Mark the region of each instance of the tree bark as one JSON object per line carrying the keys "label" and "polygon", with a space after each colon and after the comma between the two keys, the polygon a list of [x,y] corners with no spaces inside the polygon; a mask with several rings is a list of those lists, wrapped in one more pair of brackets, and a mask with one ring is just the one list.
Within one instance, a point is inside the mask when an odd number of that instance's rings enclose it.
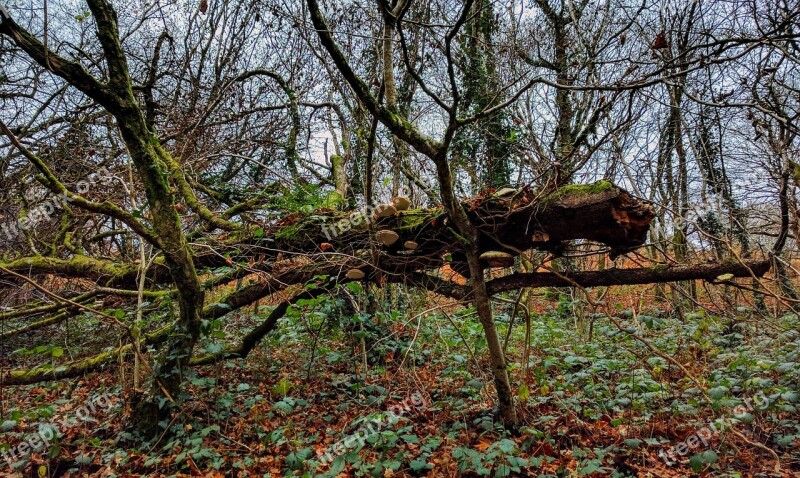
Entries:
{"label": "tree bark", "polygon": [[[155,134],[149,130],[144,114],[134,95],[126,56],[121,45],[115,9],[105,0],[86,0],[96,24],[97,36],[104,53],[108,74],[107,84],[97,81],[77,63],[68,61],[48,51],[44,45],[9,19],[4,19],[0,25],[0,33],[8,36],[22,49],[42,66],[58,75],[101,105],[116,119],[117,126],[136,170],[142,181],[152,219],[152,226],[155,237],[150,238],[164,254],[165,262],[177,291],[179,311],[163,361],[158,365],[149,397],[134,410],[132,423],[147,435],[156,434],[158,423],[170,413],[170,407],[164,405],[179,400],[183,367],[187,365],[198,336],[204,293],[196,272],[191,250],[182,230],[180,219],[174,207],[176,199],[168,180],[174,172],[174,162],[161,147]],[[33,161],[41,170],[46,166]],[[183,178],[171,178],[180,184]],[[56,182],[53,176],[49,182]]]}

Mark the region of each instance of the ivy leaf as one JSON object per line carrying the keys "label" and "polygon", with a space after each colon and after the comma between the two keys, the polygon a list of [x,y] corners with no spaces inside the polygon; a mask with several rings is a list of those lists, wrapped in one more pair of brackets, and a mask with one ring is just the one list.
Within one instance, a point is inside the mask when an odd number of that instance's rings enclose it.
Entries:
{"label": "ivy leaf", "polygon": [[522,401],[527,400],[530,396],[530,391],[528,386],[523,384],[519,386],[518,391],[518,396]]}
{"label": "ivy leaf", "polygon": [[691,467],[694,472],[698,473],[703,470],[706,464],[716,463],[717,459],[717,454],[713,451],[709,450],[698,454],[693,455],[690,460],[689,463]]}
{"label": "ivy leaf", "polygon": [[629,448],[634,449],[639,448],[642,442],[641,440],[637,439],[633,438],[635,439],[628,439],[624,440],[624,444]]}
{"label": "ivy leaf", "polygon": [[433,467],[426,462],[427,461],[417,459],[410,462],[409,465],[412,470],[413,471],[418,472],[423,470],[430,469]]}
{"label": "ivy leaf", "polygon": [[237,391],[240,392],[246,391],[250,389],[251,387],[249,384],[245,383],[240,383],[237,387]]}

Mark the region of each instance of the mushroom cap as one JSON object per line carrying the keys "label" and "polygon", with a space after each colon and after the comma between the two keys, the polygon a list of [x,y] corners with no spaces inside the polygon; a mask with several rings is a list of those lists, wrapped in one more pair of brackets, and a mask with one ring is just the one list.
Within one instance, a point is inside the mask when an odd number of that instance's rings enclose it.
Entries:
{"label": "mushroom cap", "polygon": [[414,241],[409,240],[404,242],[404,248],[409,250],[413,250],[418,249],[419,245],[418,243]]}
{"label": "mushroom cap", "polygon": [[327,242],[324,242],[320,244],[320,249],[324,252],[326,252],[333,249],[333,245],[332,244]]}
{"label": "mushroom cap", "polygon": [[364,278],[365,274],[362,270],[358,269],[350,269],[346,274],[346,278],[354,280],[359,280]]}
{"label": "mushroom cap", "polygon": [[505,197],[513,195],[513,194],[517,193],[517,190],[512,188],[507,187],[499,190],[494,193],[495,198],[496,197]]}
{"label": "mushroom cap", "polygon": [[514,257],[509,253],[498,251],[488,251],[480,254],[480,260],[487,264],[489,267],[496,268],[502,268],[511,267],[514,263]]}
{"label": "mushroom cap", "polygon": [[399,239],[399,235],[395,232],[391,230],[385,229],[377,232],[376,235],[377,240],[386,246],[390,246],[394,244]]}
{"label": "mushroom cap", "polygon": [[411,205],[410,200],[403,196],[398,196],[393,199],[393,204],[398,211],[404,211],[409,209]]}
{"label": "mushroom cap", "polygon": [[380,218],[391,217],[397,213],[396,207],[392,204],[381,204],[376,207],[375,211],[375,215]]}

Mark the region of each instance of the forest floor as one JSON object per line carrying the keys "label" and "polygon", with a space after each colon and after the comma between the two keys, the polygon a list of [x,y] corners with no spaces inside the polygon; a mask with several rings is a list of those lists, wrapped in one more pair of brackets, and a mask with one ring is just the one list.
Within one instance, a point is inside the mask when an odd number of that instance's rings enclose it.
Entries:
{"label": "forest floor", "polygon": [[[701,310],[678,318],[654,308],[637,314],[619,307],[613,317],[588,314],[576,320],[574,303],[562,298],[531,313],[529,357],[525,360],[525,321],[518,317],[508,336],[508,353],[522,424],[518,432],[510,435],[494,421],[491,383],[481,328],[468,309],[436,309],[415,315],[396,311],[425,309],[413,304],[373,315],[342,313],[342,301],[318,300],[298,305],[250,358],[199,368],[188,379],[188,399],[164,437],[141,444],[124,428],[131,396],[129,363],[123,381],[119,367],[78,380],[0,389],[0,476],[383,476],[679,477],[696,476],[733,477],[800,476],[800,398],[800,320],[792,313],[765,322],[743,307],[722,318]],[[269,310],[267,306],[234,324],[214,323],[202,346],[213,351],[222,337],[235,337],[243,323],[254,324]],[[503,337],[508,333],[511,310],[500,307],[496,318]],[[6,358],[15,365],[26,361],[25,353]],[[35,435],[46,438],[37,446],[23,446]],[[72,335],[91,334],[75,325]]]}

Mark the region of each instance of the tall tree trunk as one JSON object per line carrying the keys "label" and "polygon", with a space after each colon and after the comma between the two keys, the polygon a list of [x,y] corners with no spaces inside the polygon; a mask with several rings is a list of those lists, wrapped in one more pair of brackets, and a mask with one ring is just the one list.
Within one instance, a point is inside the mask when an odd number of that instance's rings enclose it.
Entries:
{"label": "tall tree trunk", "polygon": [[504,353],[494,319],[489,296],[484,278],[483,269],[479,259],[480,251],[474,246],[465,251],[472,278],[472,290],[477,313],[486,338],[492,372],[496,391],[498,398],[498,408],[501,421],[507,428],[514,429],[518,424],[518,419],[513,399],[513,394]]}
{"label": "tall tree trunk", "polygon": [[445,152],[433,158],[436,165],[443,205],[457,227],[460,234],[471,276],[471,287],[475,306],[487,341],[493,377],[497,395],[500,418],[504,426],[514,430],[518,424],[518,418],[514,404],[513,395],[503,349],[495,324],[489,296],[480,259],[480,250],[478,245],[479,233],[477,228],[470,220],[455,194],[452,174]]}
{"label": "tall tree trunk", "polygon": [[[9,37],[34,60],[94,100],[114,117],[130,158],[143,184],[152,226],[152,232],[134,219],[126,218],[131,227],[161,250],[177,290],[179,312],[166,354],[156,368],[150,393],[134,410],[132,423],[146,433],[151,435],[156,432],[158,422],[167,416],[171,408],[168,404],[176,403],[180,396],[182,376],[198,337],[201,311],[203,306],[204,294],[196,272],[193,258],[175,207],[176,191],[180,191],[193,208],[198,208],[201,218],[214,220],[209,211],[197,201],[181,174],[180,166],[161,148],[156,135],[149,129],[144,113],[134,94],[126,56],[121,45],[116,12],[107,0],[86,0],[96,25],[97,37],[104,52],[108,78],[107,83],[101,83],[78,64],[61,57],[50,51],[38,40],[10,19],[2,21],[0,33]],[[49,184],[55,188],[64,188],[42,162],[38,167],[48,178]],[[114,209],[115,216],[122,217],[124,213]],[[170,181],[177,183],[174,189]]]}

